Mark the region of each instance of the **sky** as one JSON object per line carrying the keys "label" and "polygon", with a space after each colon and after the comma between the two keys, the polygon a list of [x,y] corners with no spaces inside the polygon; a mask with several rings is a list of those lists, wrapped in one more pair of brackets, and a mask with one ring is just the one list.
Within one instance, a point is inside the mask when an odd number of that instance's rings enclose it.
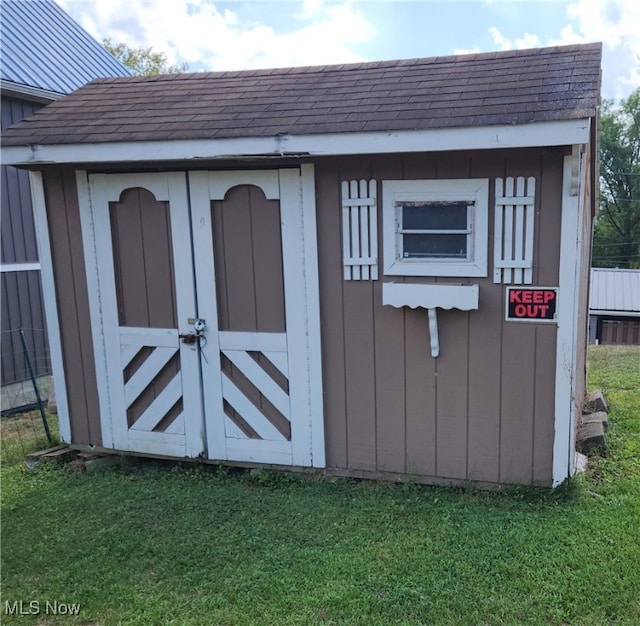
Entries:
{"label": "sky", "polygon": [[188,64],[188,71],[216,71],[375,61],[525,48],[599,41],[603,43],[603,97],[618,102],[640,86],[640,0],[259,0],[220,2],[213,0],[55,0],[95,38],[164,52],[170,64]]}

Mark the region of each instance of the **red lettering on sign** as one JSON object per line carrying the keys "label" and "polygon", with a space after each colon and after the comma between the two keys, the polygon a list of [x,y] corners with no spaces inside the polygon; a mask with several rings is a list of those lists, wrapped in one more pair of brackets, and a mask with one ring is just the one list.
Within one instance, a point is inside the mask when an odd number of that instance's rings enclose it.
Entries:
{"label": "red lettering on sign", "polygon": [[514,313],[516,317],[525,318],[544,318],[549,310],[549,305],[537,304],[528,304],[518,303],[514,308]]}
{"label": "red lettering on sign", "polygon": [[551,321],[555,319],[557,308],[557,289],[533,288],[508,288],[507,319],[528,320],[534,321],[541,320],[546,320]]}

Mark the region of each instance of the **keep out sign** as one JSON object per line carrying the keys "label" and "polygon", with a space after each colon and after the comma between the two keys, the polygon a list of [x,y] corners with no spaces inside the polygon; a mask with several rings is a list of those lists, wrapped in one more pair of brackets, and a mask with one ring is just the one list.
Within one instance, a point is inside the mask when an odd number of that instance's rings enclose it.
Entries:
{"label": "keep out sign", "polygon": [[557,288],[540,287],[507,287],[506,296],[506,321],[515,321],[550,322],[555,321],[556,317],[558,290]]}

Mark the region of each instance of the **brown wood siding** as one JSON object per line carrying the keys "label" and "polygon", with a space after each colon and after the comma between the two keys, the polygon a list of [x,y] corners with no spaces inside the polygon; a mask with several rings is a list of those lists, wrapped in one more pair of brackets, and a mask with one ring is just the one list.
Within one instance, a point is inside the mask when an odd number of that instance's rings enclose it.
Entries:
{"label": "brown wood siding", "polygon": [[71,426],[72,443],[101,445],[102,441],[100,425],[97,386],[90,320],[86,277],[75,174],[72,169],[50,168],[44,172],[44,186],[51,245],[64,366]]}
{"label": "brown wood siding", "polygon": [[[24,329],[29,358],[36,377],[51,373],[44,307],[40,281],[40,272],[36,270],[2,273],[0,289],[1,329],[0,357],[1,379],[3,385],[29,379],[29,372],[18,330]],[[39,261],[31,200],[28,172],[9,166],[1,165],[0,230],[2,263],[33,263]],[[43,104],[12,97],[1,96],[1,131],[41,108]]]}
{"label": "brown wood siding", "polygon": [[622,321],[602,320],[601,340],[601,344],[640,345],[640,321],[632,320]]}
{"label": "brown wood siding", "polygon": [[230,190],[224,200],[212,202],[212,217],[219,323],[220,330],[262,332],[285,332],[284,296],[279,201],[266,199],[261,189],[250,185],[241,185]]}
{"label": "brown wood siding", "polygon": [[[149,191],[137,188],[124,190],[119,202],[110,203],[110,212],[119,322],[120,326],[160,328],[177,328],[173,250],[168,202],[157,201]],[[191,254],[186,241],[187,248],[182,254]],[[185,280],[192,280],[189,275]]]}
{"label": "brown wood siding", "polygon": [[[360,471],[383,471],[478,482],[551,483],[554,404],[556,324],[504,322],[504,285],[494,285],[491,278],[467,279],[381,277],[381,281],[343,281],[341,260],[340,181],[364,178],[379,180],[379,198],[383,179],[458,178],[477,177],[490,178],[489,268],[492,268],[493,184],[496,176],[535,176],[537,180],[534,285],[557,286],[563,153],[541,150],[402,156],[392,158],[366,157],[316,161],[320,286],[327,459],[329,467]],[[441,351],[437,359],[431,358],[426,311],[381,306],[382,284],[384,280],[480,284],[480,303],[477,312],[437,311]],[[381,261],[382,218],[380,205],[378,219],[380,231],[378,256]]]}

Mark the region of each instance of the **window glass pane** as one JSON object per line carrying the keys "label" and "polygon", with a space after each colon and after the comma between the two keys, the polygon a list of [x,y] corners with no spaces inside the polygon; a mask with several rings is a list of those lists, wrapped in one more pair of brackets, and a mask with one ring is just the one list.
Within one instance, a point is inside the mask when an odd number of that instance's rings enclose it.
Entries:
{"label": "window glass pane", "polygon": [[463,234],[405,234],[402,236],[403,242],[403,258],[429,258],[434,257],[445,258],[467,258],[467,235]]}
{"label": "window glass pane", "polygon": [[415,229],[426,229],[451,230],[456,229],[467,230],[467,202],[412,202],[410,203],[402,203],[402,227],[404,230]]}

